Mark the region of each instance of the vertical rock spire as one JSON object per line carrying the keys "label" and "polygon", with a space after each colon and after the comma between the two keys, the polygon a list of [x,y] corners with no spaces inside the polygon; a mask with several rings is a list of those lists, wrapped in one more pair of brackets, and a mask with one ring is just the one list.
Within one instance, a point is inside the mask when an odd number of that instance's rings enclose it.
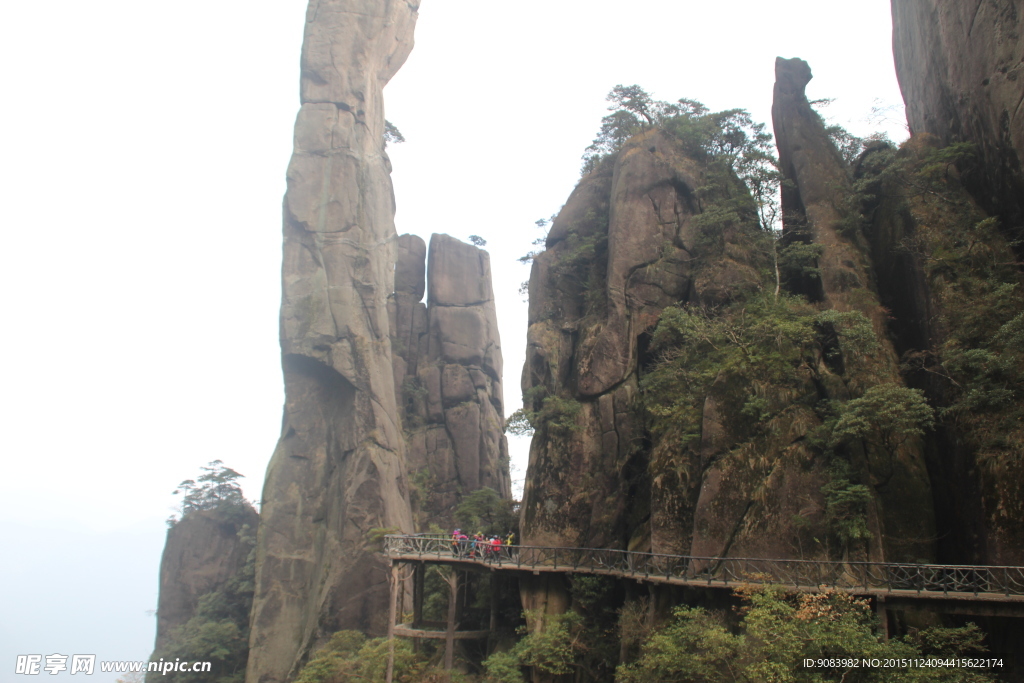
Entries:
{"label": "vertical rock spire", "polygon": [[[861,313],[871,321],[879,345],[867,361],[857,377],[843,371],[841,381],[828,390],[829,399],[844,400],[855,397],[868,386],[885,384],[902,385],[897,359],[886,325],[886,312],[879,303],[869,246],[862,230],[860,211],[847,166],[830,140],[820,117],[813,111],[805,95],[805,87],[812,77],[809,65],[801,59],[787,59],[777,58],[772,114],[782,174],[783,244],[807,242],[820,248],[816,266],[820,274],[813,285],[800,292],[825,309]],[[886,484],[876,485],[879,525],[875,532],[882,544],[873,549],[890,559],[932,556],[935,536],[930,486],[919,441],[910,441],[899,449]],[[855,458],[878,479],[870,463],[880,460],[870,450],[856,453]]]}
{"label": "vertical rock spire", "polygon": [[285,388],[285,406],[282,434],[267,471],[259,537],[248,681],[265,683],[292,678],[310,648],[328,633],[345,627],[372,630],[384,619],[387,590],[384,571],[373,571],[382,561],[368,545],[367,532],[378,527],[413,529],[405,477],[405,448],[395,399],[387,300],[394,288],[395,240],[394,205],[389,162],[383,148],[384,115],[382,89],[411,52],[417,5],[403,0],[311,0],[307,12],[301,63],[301,108],[297,118],[284,207],[284,250],[280,330]]}

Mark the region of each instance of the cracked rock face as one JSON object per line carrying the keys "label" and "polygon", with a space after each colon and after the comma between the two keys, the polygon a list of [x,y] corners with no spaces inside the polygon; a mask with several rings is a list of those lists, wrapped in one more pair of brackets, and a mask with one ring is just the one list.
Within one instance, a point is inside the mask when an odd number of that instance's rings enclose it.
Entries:
{"label": "cracked rock face", "polygon": [[752,226],[731,226],[723,235],[724,251],[718,258],[698,264],[697,191],[702,182],[702,170],[674,137],[655,129],[629,140],[613,162],[582,178],[551,227],[546,250],[535,258],[531,278],[527,358],[522,380],[528,410],[544,412],[544,397],[556,397],[570,412],[571,425],[540,425],[532,443],[522,511],[523,540],[526,544],[592,547],[615,547],[658,552],[685,552],[690,546],[693,524],[693,505],[698,492],[694,485],[652,477],[648,452],[632,408],[645,363],[649,335],[665,307],[679,303],[718,305],[757,285],[758,275],[750,256],[737,246],[737,239]]}
{"label": "cracked rock face", "polygon": [[982,163],[975,177],[964,177],[966,186],[987,212],[1001,217],[1004,227],[1019,235],[1024,228],[1024,176],[1020,170],[1024,155],[1024,8],[1018,0],[892,0],[893,52],[909,124],[914,134],[924,132],[936,135],[942,144],[969,142],[976,144]]}
{"label": "cracked rock face", "polygon": [[[812,77],[810,68],[804,60],[778,58],[772,112],[781,170],[785,179],[782,194],[784,243],[807,242],[822,248],[816,264],[821,273],[816,284],[802,293],[823,309],[861,312],[872,324],[879,345],[863,372],[869,384],[902,384],[895,351],[886,328],[886,312],[879,303],[869,245],[861,229],[844,228],[844,219],[860,209],[852,204],[850,172],[827,136],[822,121],[811,108],[803,90]],[[896,473],[886,486],[876,488],[872,518],[876,515],[874,536],[886,541],[874,551],[874,557],[892,559],[904,557],[929,557],[933,555],[934,520],[929,479],[920,443],[914,442],[898,450]],[[821,397],[844,400],[859,394],[855,386],[864,379],[843,377]]]}
{"label": "cracked rock face", "polygon": [[191,511],[169,530],[161,559],[155,652],[161,652],[166,646],[172,630],[183,625],[195,615],[200,596],[221,589],[244,565],[251,547],[242,541],[238,533],[246,523],[254,533],[259,523],[259,514],[247,503],[243,510],[231,515],[216,509]]}
{"label": "cracked rock face", "polygon": [[[902,382],[876,294],[869,246],[861,233],[849,230],[851,182],[848,169],[803,94],[812,73],[802,60],[778,60],[774,120],[782,169],[789,181],[783,198],[787,238],[820,245],[820,281],[806,295],[814,309],[861,313],[870,321],[880,346],[852,374],[816,357],[792,389],[794,396],[810,397],[777,416],[764,442],[751,440],[742,407],[757,387],[724,367],[705,391],[697,440],[676,441],[647,431],[636,402],[646,373],[656,369],[659,358],[649,351],[652,333],[667,306],[680,306],[727,320],[743,314],[728,304],[746,301],[774,286],[772,248],[760,230],[752,204],[727,221],[707,221],[701,216],[721,199],[749,196],[736,176],[712,178],[673,135],[654,129],[640,134],[580,182],[550,229],[546,251],[535,258],[531,279],[527,358],[522,377],[526,406],[536,417],[521,517],[524,544],[557,546],[602,547],[709,557],[817,557],[829,551],[815,547],[805,527],[824,524],[823,486],[829,481],[827,457],[803,445],[822,419],[807,405],[858,397],[867,386]],[[901,446],[886,485],[879,486],[865,514],[876,541],[856,550],[866,559],[930,557],[934,533],[930,486],[919,443]],[[558,587],[544,581],[524,591],[524,604],[559,604]],[[851,455],[867,479],[883,455],[867,446]],[[756,462],[761,452],[771,465],[760,470]]]}
{"label": "cracked rock face", "polygon": [[386,298],[394,290],[395,234],[390,165],[383,148],[384,115],[382,89],[411,52],[417,10],[410,2],[386,0],[311,0],[307,13],[301,63],[301,108],[297,118],[284,207],[284,248],[281,335],[285,389],[285,411],[281,437],[269,465],[264,490],[247,680],[253,683],[283,682],[294,676],[310,648],[334,631],[348,627],[380,631],[386,618],[387,585],[382,559],[367,542],[372,528],[386,527],[413,530],[405,473],[405,447],[396,403]]}
{"label": "cracked rock face", "polygon": [[[405,234],[398,239],[399,258],[396,270],[396,293],[389,305],[392,321],[396,391],[402,406],[402,419],[408,442],[408,467],[417,495],[414,504],[418,527],[427,528],[431,522],[445,527],[453,522],[453,513],[462,495],[487,486],[506,498],[511,498],[507,446],[503,432],[502,363],[488,253],[444,234],[431,237],[429,256],[422,238]],[[424,288],[424,261],[428,261],[427,284]],[[425,289],[429,292],[427,304],[421,302]]]}

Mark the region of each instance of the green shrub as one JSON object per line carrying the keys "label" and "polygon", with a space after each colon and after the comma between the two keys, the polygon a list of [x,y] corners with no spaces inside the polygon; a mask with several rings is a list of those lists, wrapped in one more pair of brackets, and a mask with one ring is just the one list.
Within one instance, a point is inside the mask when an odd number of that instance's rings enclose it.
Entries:
{"label": "green shrub", "polygon": [[875,668],[843,667],[828,669],[803,667],[803,659],[824,657],[856,659],[919,658],[934,653],[944,657],[973,656],[982,651],[981,634],[974,625],[958,629],[926,629],[913,638],[895,638],[885,642],[875,630],[875,618],[868,603],[837,590],[811,594],[787,595],[777,587],[766,586],[739,591],[745,603],[738,626],[730,629],[721,617],[702,608],[676,607],[671,622],[653,632],[642,646],[640,656],[633,662],[620,664],[616,673],[616,683],[730,683],[741,681],[804,683],[831,681],[894,682],[940,681],[981,683],[995,680],[986,674],[966,669],[936,668]]}

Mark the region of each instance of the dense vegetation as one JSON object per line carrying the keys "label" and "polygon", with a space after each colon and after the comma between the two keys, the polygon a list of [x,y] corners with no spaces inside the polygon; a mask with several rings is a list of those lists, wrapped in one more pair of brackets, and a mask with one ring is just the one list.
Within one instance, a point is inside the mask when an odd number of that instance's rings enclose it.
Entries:
{"label": "dense vegetation", "polygon": [[[617,683],[659,683],[794,682],[943,681],[963,683],[994,680],[986,674],[960,668],[897,667],[888,669],[859,666],[866,659],[891,660],[924,658],[934,654],[943,658],[975,655],[983,650],[983,635],[974,625],[958,629],[926,629],[911,637],[883,640],[874,630],[874,616],[867,601],[855,599],[840,590],[813,594],[788,595],[771,586],[740,590],[744,603],[737,623],[730,628],[721,615],[700,608],[676,607],[669,623],[653,631],[642,644],[638,658],[617,668]],[[854,660],[858,665],[817,668],[804,666],[804,660],[821,658]]]}
{"label": "dense vegetation", "polygon": [[[326,645],[315,653],[296,678],[295,683],[346,683],[350,681],[364,681],[368,683],[384,683],[389,653],[388,642],[385,638],[368,639],[361,632],[348,630],[335,633]],[[407,641],[397,640],[394,645],[393,682],[398,683],[443,683],[449,680],[442,671],[415,653]],[[456,674],[452,679],[457,682],[460,677]]]}
{"label": "dense vegetation", "polygon": [[[797,229],[784,238],[778,228],[780,176],[767,133],[741,109],[713,113],[695,101],[657,102],[637,86],[617,86],[609,95],[612,110],[584,158],[584,180],[608,173],[629,138],[654,128],[671,134],[702,167],[695,222],[700,232],[691,264],[697,274],[724,258],[741,260],[759,274],[757,286],[734,289],[723,301],[686,300],[664,310],[641,352],[636,416],[645,428],[634,444],[646,459],[655,486],[663,480],[673,496],[696,490],[709,464],[704,429],[709,403],[722,423],[724,449],[710,455],[750,496],[753,520],[764,519],[773,471],[816,472],[814,512],[788,520],[801,538],[799,552],[823,558],[867,558],[871,545],[906,540],[878,523],[880,509],[928,505],[928,483],[920,474],[913,492],[901,481],[935,428],[953,426],[993,482],[1019,481],[1024,440],[1024,312],[1019,264],[995,221],[980,214],[959,186],[959,170],[969,169],[971,149],[963,145],[921,151],[912,140],[900,150],[880,136],[861,141],[835,126],[824,126],[849,170],[849,187],[835,188],[836,230],[858,248],[898,252],[917,257],[936,305],[930,334],[935,346],[896,347],[903,356],[900,367],[891,345],[901,323],[864,280],[843,293],[839,311],[810,293],[820,289],[822,246]],[[799,671],[798,660],[825,642],[832,653],[951,654],[977,648],[983,635],[975,628],[932,631],[912,639],[882,640],[865,604],[840,594],[794,597],[769,589],[748,592],[744,617],[737,622],[699,609],[679,608],[671,625],[610,632],[577,599],[568,615],[543,617],[544,629],[525,634],[516,646],[487,660],[488,681],[519,681],[526,665],[548,675],[572,675],[579,680],[612,680],[606,669],[617,653],[597,655],[599,644],[617,641],[631,653],[619,665],[615,680],[989,680],[966,673],[907,671],[890,676]],[[562,229],[544,264],[557,296],[542,315],[581,332],[600,317],[608,241],[591,217]],[[525,408],[509,418],[510,431],[537,436],[557,451],[577,438],[585,405],[571,390],[539,377],[524,398]],[[1007,515],[1003,502],[1024,511],[1019,486],[987,498],[994,514]],[[895,245],[879,220],[907,220]],[[927,537],[900,559],[927,562]],[[923,374],[937,378],[940,389],[915,379]],[[549,355],[551,364],[572,361]]]}

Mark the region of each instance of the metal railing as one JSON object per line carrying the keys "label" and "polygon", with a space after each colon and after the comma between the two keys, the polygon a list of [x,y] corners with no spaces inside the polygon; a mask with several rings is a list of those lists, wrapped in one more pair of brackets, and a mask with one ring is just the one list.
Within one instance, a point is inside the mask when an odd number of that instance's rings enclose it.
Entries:
{"label": "metal railing", "polygon": [[502,545],[495,549],[485,543],[476,548],[472,540],[456,542],[448,535],[390,535],[385,537],[384,553],[394,558],[473,562],[497,568],[595,573],[667,582],[719,586],[738,584],[773,584],[806,590],[832,587],[856,593],[912,591],[932,597],[953,594],[983,595],[990,599],[1024,599],[1024,567],[911,564],[874,562],[747,558],[718,558],[681,556],[603,549]]}

